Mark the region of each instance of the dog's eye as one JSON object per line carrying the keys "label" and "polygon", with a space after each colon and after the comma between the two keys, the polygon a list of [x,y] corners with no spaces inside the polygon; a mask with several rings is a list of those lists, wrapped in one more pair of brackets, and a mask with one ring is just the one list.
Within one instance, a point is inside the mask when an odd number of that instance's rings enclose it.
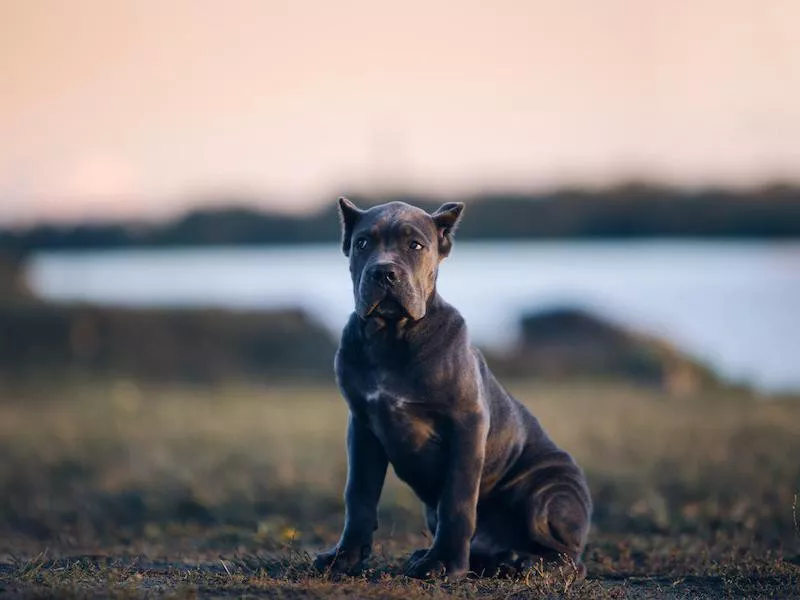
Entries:
{"label": "dog's eye", "polygon": [[360,250],[361,250],[365,249],[368,243],[367,239],[365,238],[359,238],[356,242],[356,248]]}
{"label": "dog's eye", "polygon": [[418,251],[423,249],[424,247],[423,245],[416,241],[412,241],[410,244],[410,249],[413,250]]}

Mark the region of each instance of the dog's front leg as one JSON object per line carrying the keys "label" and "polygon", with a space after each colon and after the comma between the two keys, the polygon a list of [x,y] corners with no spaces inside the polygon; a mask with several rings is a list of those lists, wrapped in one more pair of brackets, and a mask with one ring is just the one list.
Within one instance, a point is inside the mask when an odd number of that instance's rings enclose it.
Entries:
{"label": "dog's front leg", "polygon": [[371,555],[373,533],[377,526],[377,508],[386,474],[388,462],[384,449],[373,433],[351,413],[349,421],[347,438],[348,472],[344,498],[346,511],[344,528],[339,541],[334,548],[317,556],[314,565],[321,570],[330,569],[336,572],[352,573],[360,569],[363,562]]}
{"label": "dog's front leg", "polygon": [[448,425],[449,461],[437,510],[437,525],[433,544],[427,552],[408,566],[407,575],[419,578],[429,578],[444,574],[453,579],[460,578],[468,572],[470,543],[475,531],[478,495],[485,454],[486,439],[488,432],[488,417],[481,411],[477,411],[456,415]]}

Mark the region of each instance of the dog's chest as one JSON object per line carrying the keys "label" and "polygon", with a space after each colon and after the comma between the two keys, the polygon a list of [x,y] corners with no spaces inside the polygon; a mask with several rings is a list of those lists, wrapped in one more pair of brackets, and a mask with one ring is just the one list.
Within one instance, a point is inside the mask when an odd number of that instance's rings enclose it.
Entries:
{"label": "dog's chest", "polygon": [[432,445],[438,447],[440,440],[436,431],[434,418],[425,407],[424,402],[410,394],[395,390],[387,386],[376,385],[362,393],[358,411],[364,415],[372,430],[382,443],[392,461],[425,451]]}

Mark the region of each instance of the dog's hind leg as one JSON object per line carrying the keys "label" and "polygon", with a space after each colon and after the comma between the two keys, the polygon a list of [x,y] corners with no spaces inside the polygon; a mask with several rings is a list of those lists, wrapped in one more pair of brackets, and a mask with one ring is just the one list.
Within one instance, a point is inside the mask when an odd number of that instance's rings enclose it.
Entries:
{"label": "dog's hind leg", "polygon": [[582,472],[566,453],[557,452],[541,460],[532,474],[533,488],[528,503],[528,519],[530,535],[535,548],[540,548],[539,554],[544,554],[541,549],[548,550],[564,557],[573,562],[580,571],[585,574],[585,569],[581,562],[581,556],[586,543],[590,522],[592,506],[591,499]]}

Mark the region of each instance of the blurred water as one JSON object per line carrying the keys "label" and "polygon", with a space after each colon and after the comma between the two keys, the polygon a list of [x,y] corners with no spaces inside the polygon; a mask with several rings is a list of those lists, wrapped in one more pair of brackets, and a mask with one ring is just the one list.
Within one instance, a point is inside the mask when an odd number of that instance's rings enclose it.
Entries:
{"label": "blurred water", "polygon": [[[655,242],[460,242],[441,268],[439,290],[444,297],[463,312],[476,343],[496,346],[508,343],[516,335],[519,316],[528,310],[566,303],[585,307],[612,319],[658,334],[708,362],[729,378],[748,381],[765,390],[800,389],[800,243],[759,243],[659,241]],[[215,306],[237,308],[301,306],[338,332],[353,307],[347,262],[336,244],[307,246],[43,253],[34,256],[27,273],[33,290],[44,298],[132,306]]]}

